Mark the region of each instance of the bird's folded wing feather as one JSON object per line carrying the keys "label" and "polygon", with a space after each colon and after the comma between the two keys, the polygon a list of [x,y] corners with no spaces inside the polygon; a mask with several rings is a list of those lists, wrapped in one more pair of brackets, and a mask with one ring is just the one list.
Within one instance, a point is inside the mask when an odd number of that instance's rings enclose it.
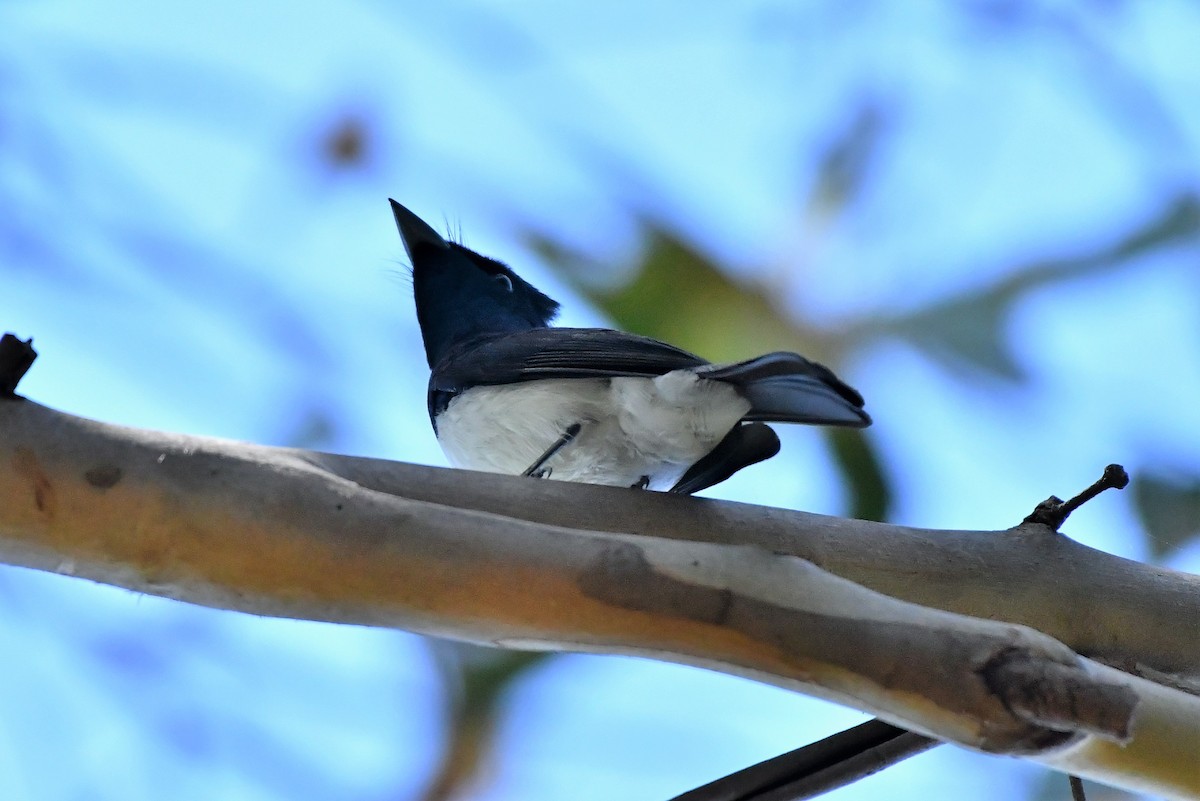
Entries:
{"label": "bird's folded wing feather", "polygon": [[864,427],[871,424],[871,418],[863,409],[863,398],[857,391],[843,382],[825,366],[790,352],[776,352],[735,364],[705,366],[695,371],[699,377],[733,384],[752,403],[752,409],[745,419],[767,421]]}
{"label": "bird's folded wing feather", "polygon": [[451,356],[435,370],[437,389],[454,390],[485,384],[503,384],[551,378],[596,378],[629,376],[654,377],[676,370],[706,365],[706,361],[686,351],[653,339],[608,329],[544,328],[523,331],[475,341]]}
{"label": "bird's folded wing feather", "polygon": [[653,378],[679,369],[693,369],[699,377],[734,385],[753,405],[745,420],[824,424],[860,427],[870,425],[870,418],[863,410],[862,397],[823,366],[790,352],[776,352],[735,364],[713,365],[694,354],[653,339],[610,329],[540,328],[473,340],[454,352],[434,369],[430,386],[430,416],[436,416],[438,398],[475,386],[508,384],[544,379],[636,377]]}

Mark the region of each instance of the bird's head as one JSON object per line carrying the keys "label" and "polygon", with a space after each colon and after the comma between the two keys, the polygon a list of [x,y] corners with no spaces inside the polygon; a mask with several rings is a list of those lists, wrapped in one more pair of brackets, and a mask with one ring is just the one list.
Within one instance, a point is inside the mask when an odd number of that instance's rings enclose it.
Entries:
{"label": "bird's head", "polygon": [[395,220],[413,269],[413,288],[418,319],[431,368],[457,345],[479,336],[546,327],[557,313],[559,304],[522,279],[503,263],[483,256],[462,245],[445,239],[412,212],[394,200],[390,201]]}

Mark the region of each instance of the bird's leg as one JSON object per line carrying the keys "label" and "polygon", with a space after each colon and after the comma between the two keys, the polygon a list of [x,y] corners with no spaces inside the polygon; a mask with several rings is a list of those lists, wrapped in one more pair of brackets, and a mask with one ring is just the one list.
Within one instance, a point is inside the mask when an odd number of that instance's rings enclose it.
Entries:
{"label": "bird's leg", "polygon": [[574,423],[566,429],[563,435],[542,454],[522,475],[539,478],[545,478],[549,476],[552,468],[544,467],[546,463],[577,436],[581,429],[581,423]]}
{"label": "bird's leg", "polygon": [[631,485],[631,488],[644,490],[648,488],[650,481],[650,475],[642,475],[636,484]]}

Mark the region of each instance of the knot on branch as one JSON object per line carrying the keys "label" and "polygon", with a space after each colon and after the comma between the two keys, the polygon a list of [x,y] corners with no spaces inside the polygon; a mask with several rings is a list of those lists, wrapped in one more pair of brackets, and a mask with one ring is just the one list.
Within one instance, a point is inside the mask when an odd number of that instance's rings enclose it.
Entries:
{"label": "knot on branch", "polygon": [[732,592],[726,588],[711,587],[674,578],[656,570],[643,549],[631,543],[618,543],[603,550],[588,569],[580,577],[580,586],[586,596],[617,607],[673,616],[718,625],[726,624],[734,600]]}
{"label": "knot on branch", "polygon": [[1138,702],[1136,693],[1128,685],[1094,676],[1083,665],[1052,662],[1023,648],[1009,647],[994,655],[979,671],[988,689],[1015,718],[1057,732],[1084,733],[1123,743],[1131,738],[1132,717]]}

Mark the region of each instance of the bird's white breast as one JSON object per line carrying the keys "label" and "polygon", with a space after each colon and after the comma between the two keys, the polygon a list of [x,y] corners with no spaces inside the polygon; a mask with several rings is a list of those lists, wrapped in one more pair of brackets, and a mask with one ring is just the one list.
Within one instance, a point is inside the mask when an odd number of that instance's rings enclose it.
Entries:
{"label": "bird's white breast", "polygon": [[460,468],[512,474],[523,473],[576,422],[581,424],[579,435],[546,463],[552,479],[629,486],[648,476],[654,489],[667,489],[694,463],[708,453],[749,410],[750,404],[728,384],[700,379],[687,369],[654,378],[556,379],[470,388],[454,398],[437,420],[438,439],[450,463]]}

